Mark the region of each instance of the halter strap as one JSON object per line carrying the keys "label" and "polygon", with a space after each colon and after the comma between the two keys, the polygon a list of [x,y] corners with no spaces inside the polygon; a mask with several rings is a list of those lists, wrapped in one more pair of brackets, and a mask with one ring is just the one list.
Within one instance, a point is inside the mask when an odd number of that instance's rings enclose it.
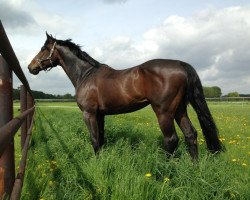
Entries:
{"label": "halter strap", "polygon": [[[56,43],[55,41],[50,51],[50,53],[48,57],[44,59],[38,59],[40,58],[36,59],[36,60],[41,70],[49,71],[54,67],[53,65],[53,61],[51,59],[53,54],[55,50]],[[42,63],[45,61],[46,61],[49,60],[51,65],[51,67],[47,68],[43,67]]]}

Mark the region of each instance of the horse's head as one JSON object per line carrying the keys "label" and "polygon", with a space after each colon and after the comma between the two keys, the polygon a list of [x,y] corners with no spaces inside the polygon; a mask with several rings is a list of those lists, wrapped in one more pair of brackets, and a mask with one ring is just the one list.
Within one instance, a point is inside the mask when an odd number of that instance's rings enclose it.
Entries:
{"label": "horse's head", "polygon": [[46,31],[47,39],[45,43],[38,54],[33,58],[31,62],[28,66],[29,72],[35,75],[36,75],[42,70],[43,70],[47,71],[58,65],[59,61],[58,53],[56,49],[56,39],[55,39],[51,36],[47,34],[47,32]]}

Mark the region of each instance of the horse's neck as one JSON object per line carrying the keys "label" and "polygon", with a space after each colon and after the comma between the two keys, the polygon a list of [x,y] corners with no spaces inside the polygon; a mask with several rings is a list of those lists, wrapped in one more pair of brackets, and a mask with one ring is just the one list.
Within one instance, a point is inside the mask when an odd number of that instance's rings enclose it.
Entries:
{"label": "horse's neck", "polygon": [[76,88],[79,86],[84,79],[85,78],[94,70],[94,67],[87,62],[84,61],[80,59],[69,50],[67,48],[60,46],[57,49],[59,50],[60,58],[61,56],[60,64],[64,70],[74,86]]}

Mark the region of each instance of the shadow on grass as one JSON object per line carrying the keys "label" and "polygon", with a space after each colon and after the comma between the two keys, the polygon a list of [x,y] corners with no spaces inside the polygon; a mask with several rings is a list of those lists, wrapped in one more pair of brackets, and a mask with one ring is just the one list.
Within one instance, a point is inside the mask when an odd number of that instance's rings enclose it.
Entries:
{"label": "shadow on grass", "polygon": [[[42,193],[47,184],[46,184],[42,181],[41,180],[39,181],[36,174],[34,174],[38,171],[30,171],[27,175],[26,181],[27,191],[29,191],[30,194],[29,199],[38,199],[41,197],[41,193]],[[39,132],[39,138],[40,142],[44,143],[46,147],[45,149],[47,158],[50,160],[54,160],[55,157],[51,150],[51,149],[47,142],[49,139],[49,138],[43,125],[43,122],[41,116],[40,117],[41,112],[39,108],[37,108],[37,112],[38,114],[36,120],[36,126],[33,126],[37,129],[36,132]],[[53,178],[55,179],[59,179],[56,177],[61,177],[61,179],[65,179],[64,178],[60,169],[61,168],[57,168],[53,173]],[[33,139],[31,141],[31,148],[35,148],[37,142]],[[32,158],[34,157],[31,157],[30,160],[34,162],[31,162],[37,164],[37,161]],[[59,189],[57,192],[58,194],[62,194],[63,190],[62,192],[60,188]],[[46,181],[46,178],[43,179]]]}
{"label": "shadow on grass", "polygon": [[140,144],[142,142],[146,142],[146,138],[144,134],[140,132],[136,131],[133,130],[133,127],[128,126],[119,130],[115,130],[109,129],[110,128],[105,129],[105,133],[106,137],[105,146],[114,146],[116,145],[118,141],[122,140],[128,142],[132,149],[136,149]]}
{"label": "shadow on grass", "polygon": [[[130,145],[133,150],[135,150],[140,147],[140,146],[143,142],[146,146],[151,146],[153,141],[154,142],[152,138],[149,138],[147,130],[143,131],[141,130],[135,129],[136,124],[134,125],[126,125],[120,128],[120,129],[114,124],[116,123],[109,123],[109,127],[116,127],[114,128],[106,128],[105,130],[106,140],[105,145],[110,146],[114,146],[121,140],[125,141]],[[179,148],[184,142],[182,138],[180,138],[179,143],[173,155],[166,152],[163,137],[163,135],[160,131],[160,135],[156,136],[151,136],[155,138],[156,145],[160,148],[162,149],[162,151],[166,153],[166,158],[168,159],[175,158],[179,158],[183,152]]]}
{"label": "shadow on grass", "polygon": [[[45,123],[49,125],[49,127],[52,131],[62,148],[64,152],[61,152],[66,154],[71,164],[75,167],[77,174],[78,179],[77,181],[79,185],[81,185],[91,193],[93,198],[98,200],[101,199],[100,196],[97,191],[93,184],[89,181],[87,176],[84,174],[82,169],[80,165],[77,160],[77,159],[74,158],[74,155],[67,146],[66,143],[61,137],[59,133],[54,127],[52,123],[46,117],[42,111],[38,108],[37,109],[37,110],[38,115],[36,123],[38,128],[40,129],[36,131],[39,132],[41,140],[45,143],[46,147],[46,149],[45,147],[47,158],[53,161],[55,157],[50,147],[47,142],[49,139],[47,135],[46,136],[46,131],[43,125]],[[39,183],[36,184],[36,177],[34,177],[33,173],[29,173],[27,179],[28,183],[27,184],[28,190],[32,192],[33,199],[39,199],[40,195],[42,191],[40,187],[39,188]],[[66,182],[66,180],[60,168],[58,167],[52,172],[53,174],[53,178],[59,182]],[[57,199],[63,199],[64,197],[64,191],[58,187],[56,191],[56,195]]]}

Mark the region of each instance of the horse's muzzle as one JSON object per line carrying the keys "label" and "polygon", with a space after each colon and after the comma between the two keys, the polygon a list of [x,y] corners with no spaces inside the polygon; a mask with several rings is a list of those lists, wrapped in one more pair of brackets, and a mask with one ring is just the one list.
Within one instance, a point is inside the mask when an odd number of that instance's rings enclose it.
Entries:
{"label": "horse's muzzle", "polygon": [[40,69],[39,68],[31,69],[29,66],[28,68],[30,73],[34,75],[37,75],[39,73]]}

